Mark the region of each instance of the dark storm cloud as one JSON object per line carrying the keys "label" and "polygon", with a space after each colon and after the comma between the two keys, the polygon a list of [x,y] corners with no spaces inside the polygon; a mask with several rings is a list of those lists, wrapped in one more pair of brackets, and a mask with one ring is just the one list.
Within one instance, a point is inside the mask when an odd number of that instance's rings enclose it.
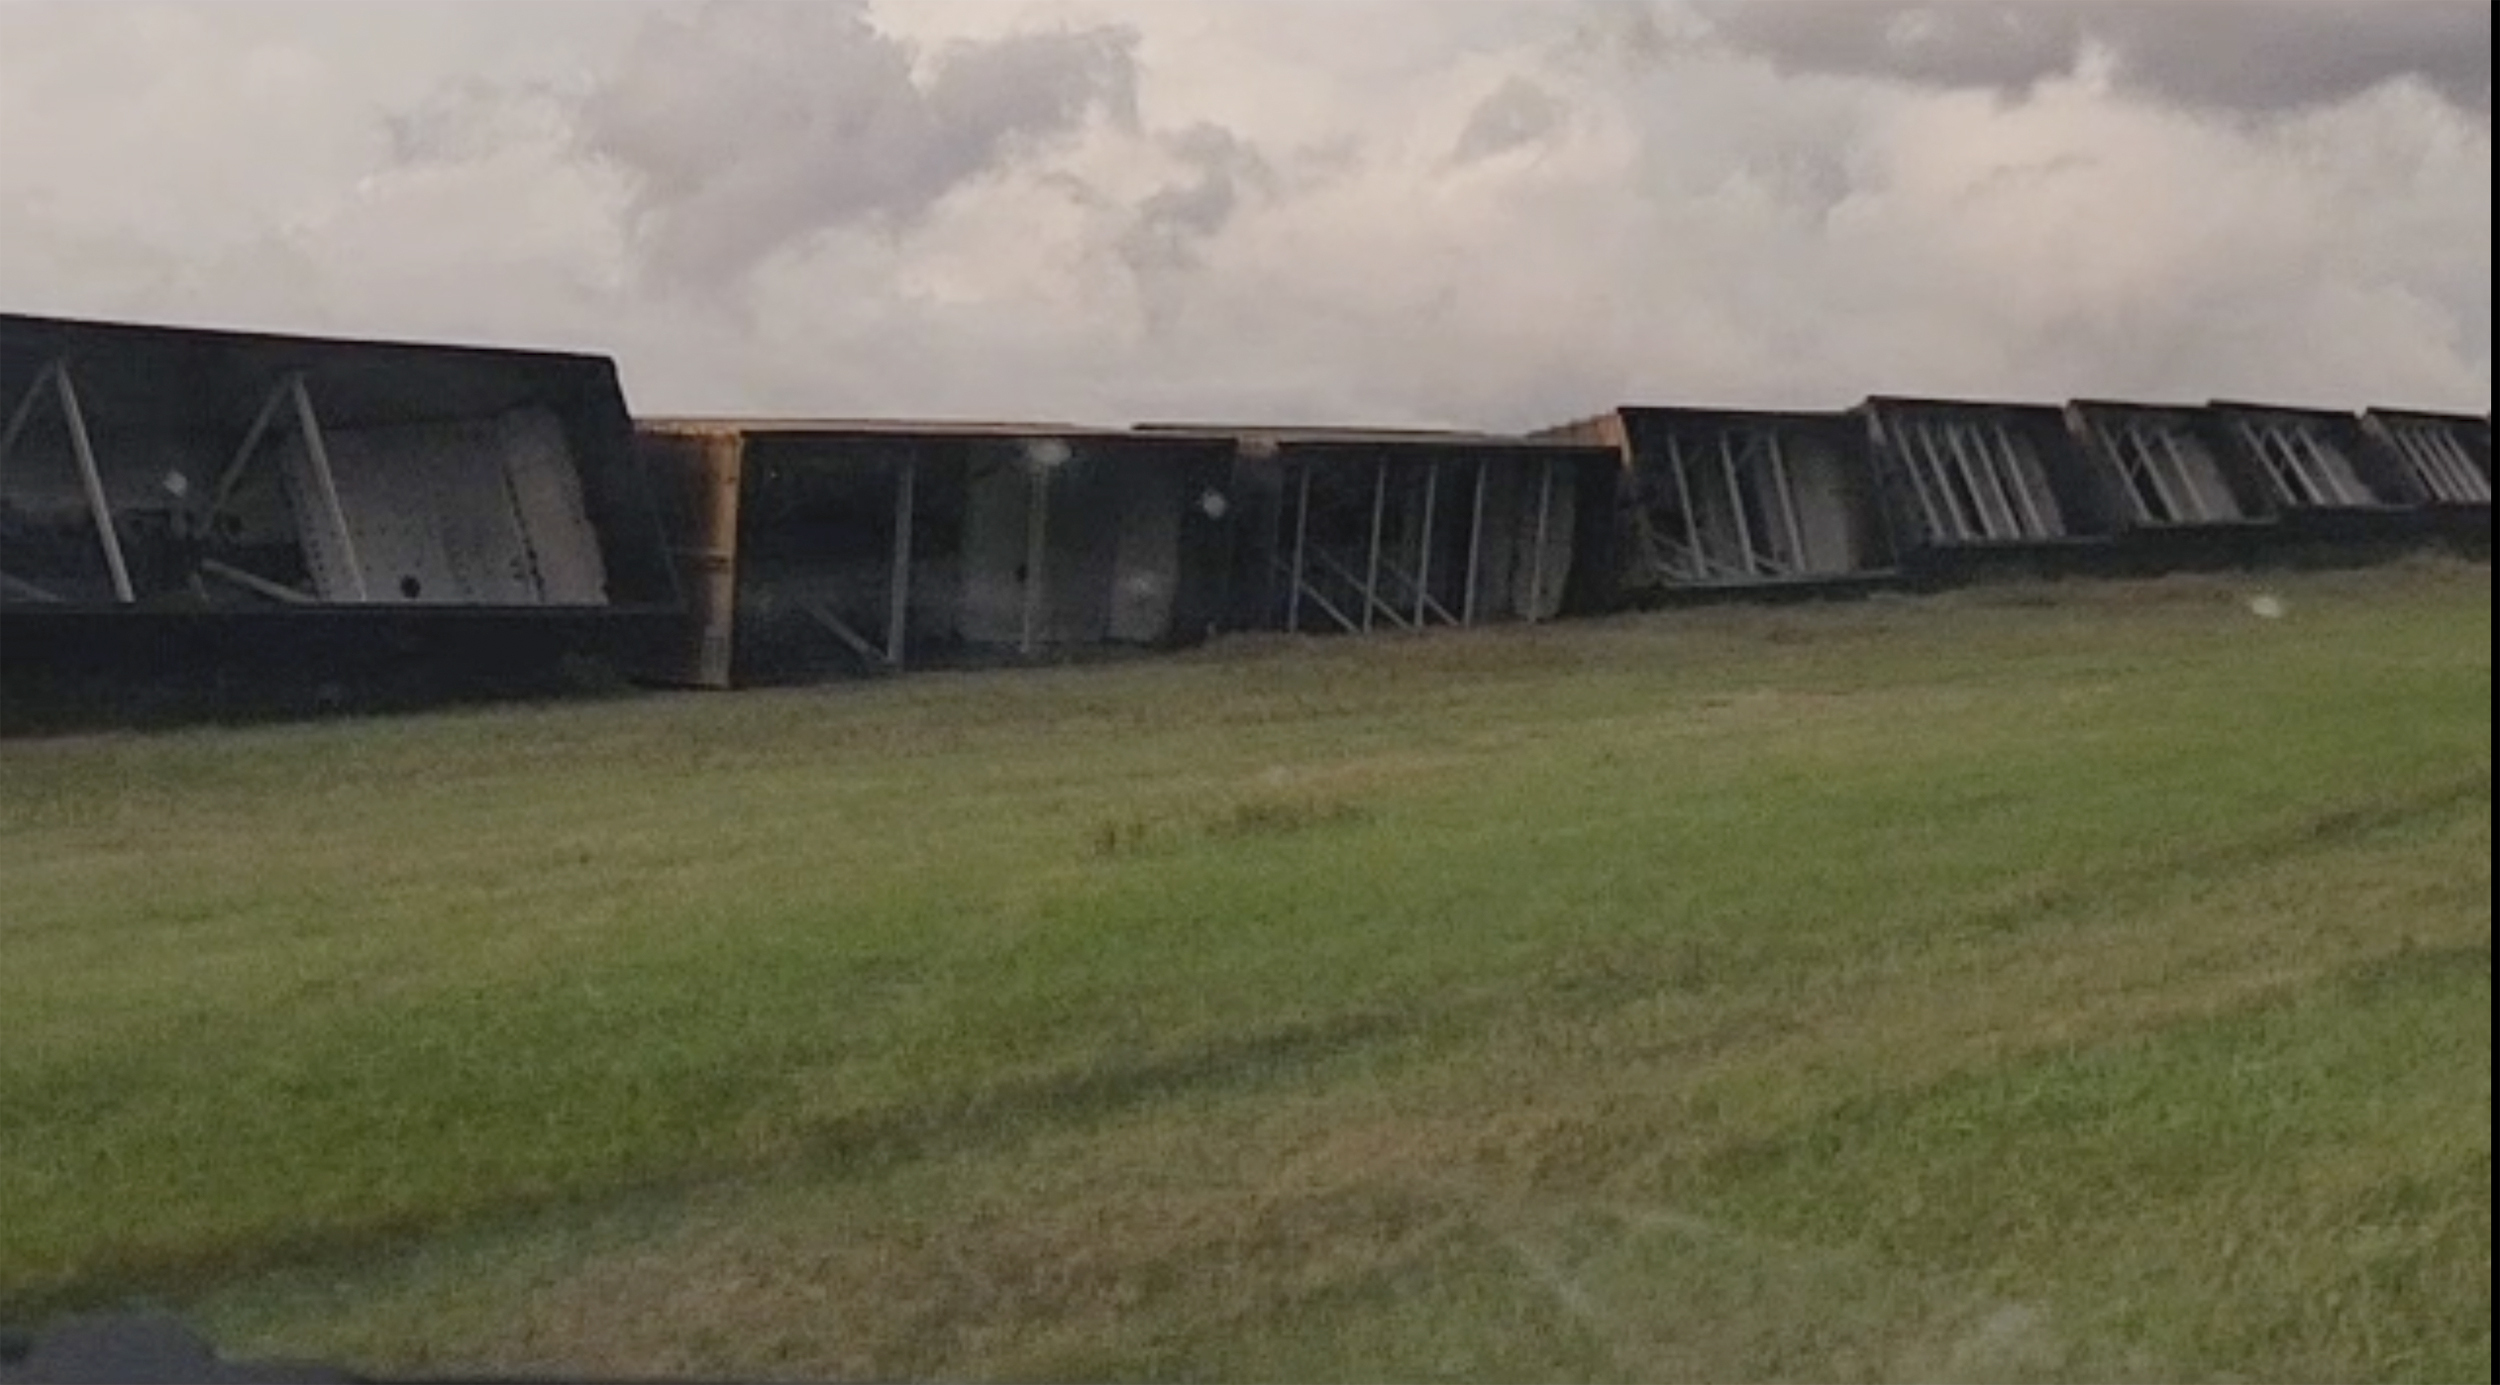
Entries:
{"label": "dark storm cloud", "polygon": [[1073,132],[1095,114],[1132,115],[1136,74],[1130,33],[1113,28],[1020,33],[947,45],[923,65],[919,51],[873,26],[863,0],[813,0],[809,3],[714,0],[687,16],[655,15],[581,105],[578,134],[586,150],[629,175],[635,223],[649,269],[672,281],[714,285],[735,278],[776,253],[828,228],[879,219],[907,221],[965,182],[996,171],[1033,145]]}
{"label": "dark storm cloud", "polygon": [[1766,57],[1785,70],[1883,77],[1931,85],[2018,91],[2074,70],[2091,44],[2107,48],[2120,86],[2173,104],[2254,114],[2272,114],[2331,104],[2392,81],[2414,78],[2463,108],[2488,116],[2491,97],[2492,7],[2488,0],[1971,0],[1942,4],[1879,0],[1707,0],[1700,12],[1722,42]]}

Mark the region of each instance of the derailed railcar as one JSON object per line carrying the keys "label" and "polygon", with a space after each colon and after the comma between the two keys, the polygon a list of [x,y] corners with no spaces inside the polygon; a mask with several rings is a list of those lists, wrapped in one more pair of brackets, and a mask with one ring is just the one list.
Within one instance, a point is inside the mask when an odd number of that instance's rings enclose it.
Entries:
{"label": "derailed railcar", "polygon": [[1069,425],[820,420],[657,420],[642,424],[641,448],[663,480],[673,544],[695,578],[694,616],[674,652],[650,668],[663,682],[725,687],[890,672],[917,665],[1016,662],[1185,645],[1221,626],[1230,563],[1232,448],[1213,439],[1161,438]]}
{"label": "derailed railcar", "polygon": [[2086,457],[2118,500],[2119,563],[2136,570],[2204,569],[2259,561],[2281,545],[2283,509],[2267,480],[2229,440],[2224,421],[2201,406],[2083,399],[2067,406],[2068,422]]}
{"label": "derailed railcar", "polygon": [[2419,541],[2433,531],[2424,507],[2430,495],[2396,454],[2375,444],[2359,415],[2340,411],[2220,401],[2209,406],[2224,444],[2249,472],[2261,478],[2289,537],[2303,544],[2358,548]]}
{"label": "derailed railcar", "polygon": [[630,663],[675,623],[681,600],[612,362],[603,357],[467,346],[370,341],[0,315],[0,526],[0,668],[17,711],[64,698],[102,708],[138,701],[336,704],[403,688],[415,695],[540,682],[571,658]]}
{"label": "derailed railcar", "polygon": [[2487,551],[2492,535],[2492,431],[2489,417],[2382,408],[2366,411],[2362,420],[2364,435],[2382,454],[2412,475],[2426,513],[2424,523],[2440,537]]}
{"label": "derailed railcar", "polygon": [[1518,621],[1534,622],[1609,609],[1618,597],[1611,564],[1616,477],[1612,450],[1558,441],[1461,432],[1156,424],[1136,429],[1141,436],[1212,438],[1235,450],[1233,562],[1226,625],[1233,630],[1353,634]]}
{"label": "derailed railcar", "polygon": [[2053,572],[2107,564],[2122,524],[2120,502],[2111,480],[2089,462],[2061,406],[1878,397],[1860,406],[1904,568],[1924,580],[1965,580],[1998,569]]}
{"label": "derailed railcar", "polygon": [[1848,414],[1625,406],[1607,414],[1542,431],[1539,436],[1603,444],[1615,450],[1621,466],[1616,549],[1623,600],[1641,604],[1710,598],[1766,599],[1870,590],[1898,577],[1897,548],[1871,463],[1865,424]]}

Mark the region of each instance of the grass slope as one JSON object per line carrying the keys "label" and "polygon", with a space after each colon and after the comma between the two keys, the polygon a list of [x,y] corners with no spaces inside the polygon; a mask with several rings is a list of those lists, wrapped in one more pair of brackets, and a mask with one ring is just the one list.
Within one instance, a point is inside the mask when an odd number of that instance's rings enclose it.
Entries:
{"label": "grass slope", "polygon": [[374,1369],[1123,1379],[2489,1379],[2491,611],[2487,568],[2418,566],[2284,580],[2288,619],[2257,621],[2232,580],[2018,589],[1825,609],[1703,613],[1419,640],[1226,647],[1139,666],[299,727],[0,744],[0,1318],[142,1298],[179,1307],[235,1350],[320,1355]]}

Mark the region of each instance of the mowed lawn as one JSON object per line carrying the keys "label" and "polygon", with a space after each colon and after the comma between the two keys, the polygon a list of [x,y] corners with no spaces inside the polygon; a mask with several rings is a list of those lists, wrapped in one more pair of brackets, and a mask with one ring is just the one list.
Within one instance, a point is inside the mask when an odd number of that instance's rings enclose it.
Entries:
{"label": "mowed lawn", "polygon": [[133,1301],[173,1307],[237,1354],[311,1356],[370,1370],[910,1378],[1346,1380],[2481,1380],[2491,1378],[2491,605],[2488,567],[2419,563],[2367,573],[2026,587],[1818,608],[1725,610],[1411,639],[1240,643],[1136,665],[255,729],[0,743],[0,1322]]}

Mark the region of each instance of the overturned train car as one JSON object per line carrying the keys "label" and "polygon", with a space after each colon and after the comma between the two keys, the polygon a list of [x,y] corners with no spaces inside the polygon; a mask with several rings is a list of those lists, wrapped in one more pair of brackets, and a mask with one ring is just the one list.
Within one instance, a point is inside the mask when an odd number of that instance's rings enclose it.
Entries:
{"label": "overturned train car", "polygon": [[1611,413],[1546,430],[1541,436],[1606,445],[1621,459],[1615,551],[1620,560],[1616,596],[1624,601],[1807,596],[1888,583],[1898,576],[1899,557],[1874,474],[1865,426],[1855,415],[1626,406]]}
{"label": "overturned train car", "polygon": [[1341,635],[1542,620],[1606,609],[1614,599],[1611,553],[1617,460],[1609,449],[1517,437],[1467,433],[1326,428],[1294,429],[1147,425],[1141,434],[1218,439],[1233,450],[1235,549],[1226,624],[1232,630]]}
{"label": "overturned train car", "polygon": [[118,719],[157,699],[182,709],[414,699],[568,684],[587,666],[628,667],[677,627],[682,604],[613,365],[599,357],[0,316],[0,570],[0,671],[13,719],[108,705]]}
{"label": "overturned train car", "polygon": [[2359,415],[2226,404],[2155,404],[2086,400],[2061,406],[1878,396],[1847,412],[1825,413],[1631,406],[1541,431],[1536,437],[1607,445],[1620,459],[1614,599],[1633,607],[1714,599],[1759,602],[1906,587],[1942,587],[2017,574],[2137,574],[2287,561],[2364,562],[2429,541],[2487,556],[2491,531],[2489,419],[2386,409]]}
{"label": "overturned train car", "polygon": [[2489,418],[2383,409],[2357,414],[2245,404],[2017,404],[1886,397],[1819,414],[1634,406],[1527,435],[1215,425],[1094,426],[829,420],[630,419],[609,360],[561,353],[343,340],[6,316],[0,332],[0,690],[11,730],[51,708],[122,722],[213,706],[305,708],[572,687],[586,668],[682,686],[730,687],[944,666],[1058,661],[1182,646],[1221,632],[1353,635],[1545,620],[1680,599],[1750,601],[1978,581],[2009,572],[2173,570],[2323,553],[2342,563],[2435,539],[2488,553],[2492,492]]}
{"label": "overturned train car", "polygon": [[646,421],[639,445],[660,484],[672,544],[693,580],[695,617],[675,648],[649,666],[658,681],[713,689],[939,666],[1059,659],[1188,643],[1221,626],[1230,558],[1233,449],[1228,442],[1056,425],[678,419]]}
{"label": "overturned train car", "polygon": [[1612,596],[1604,551],[1615,484],[1611,452],[1476,435],[1152,425],[1120,430],[1060,424],[659,419],[642,424],[639,447],[661,486],[666,527],[693,592],[693,617],[674,649],[649,667],[658,682],[721,689],[940,666],[1060,661],[1187,645],[1224,631],[1353,632],[1543,619],[1604,606]]}

